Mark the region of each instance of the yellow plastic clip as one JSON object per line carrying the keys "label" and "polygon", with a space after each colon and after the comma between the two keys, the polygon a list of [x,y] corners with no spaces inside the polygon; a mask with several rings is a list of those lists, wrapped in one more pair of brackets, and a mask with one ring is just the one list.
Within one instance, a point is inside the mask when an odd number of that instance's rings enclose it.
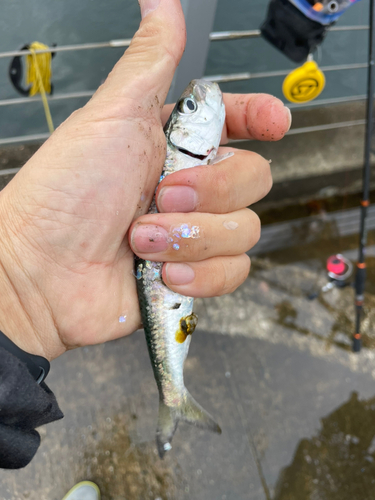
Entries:
{"label": "yellow plastic clip", "polygon": [[315,61],[308,61],[300,67],[292,71],[284,80],[282,89],[284,95],[290,102],[297,103],[301,103],[308,102],[316,98],[323,90],[325,86],[325,77],[323,72],[319,68]]}

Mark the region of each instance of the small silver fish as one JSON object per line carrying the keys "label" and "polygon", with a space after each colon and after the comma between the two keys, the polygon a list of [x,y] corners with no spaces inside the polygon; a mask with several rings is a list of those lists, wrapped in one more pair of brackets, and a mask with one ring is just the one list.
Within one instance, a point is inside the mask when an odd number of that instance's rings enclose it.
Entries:
{"label": "small silver fish", "polygon": [[[173,436],[180,420],[220,433],[221,429],[208,413],[194,400],[184,385],[183,366],[187,356],[192,334],[197,324],[197,316],[192,312],[194,299],[171,291],[164,283],[161,276],[163,263],[152,262],[136,258],[135,269],[140,307],[151,361],[159,393],[159,412],[156,439],[159,456],[163,457],[166,451],[170,450]],[[159,183],[166,176],[179,170],[214,162],[217,152],[225,119],[225,110],[221,92],[217,84],[202,80],[193,80],[183,93],[164,128],[167,141],[167,151],[165,164]],[[178,251],[179,245],[184,238],[199,238],[199,227],[184,224],[172,230],[169,240],[171,247]],[[148,213],[158,213],[154,199]]]}

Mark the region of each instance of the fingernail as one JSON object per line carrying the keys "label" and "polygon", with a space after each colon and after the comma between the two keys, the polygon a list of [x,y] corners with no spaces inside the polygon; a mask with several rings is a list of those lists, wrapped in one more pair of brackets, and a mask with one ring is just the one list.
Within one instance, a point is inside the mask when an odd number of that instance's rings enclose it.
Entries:
{"label": "fingernail", "polygon": [[132,237],[132,244],[135,249],[140,253],[156,253],[164,251],[168,248],[168,232],[164,228],[154,225],[140,224],[133,230]]}
{"label": "fingernail", "polygon": [[139,0],[139,3],[141,11],[141,16],[143,20],[150,12],[156,10],[160,3],[160,0]]}
{"label": "fingernail", "polygon": [[286,111],[285,111],[287,116],[289,125],[288,128],[288,132],[290,128],[292,123],[292,117],[291,110],[286,106],[284,106],[284,107]]}
{"label": "fingernail", "polygon": [[168,263],[166,266],[166,270],[167,280],[169,284],[176,285],[185,285],[191,283],[195,277],[195,273],[193,269],[188,264],[178,263]]}
{"label": "fingernail", "polygon": [[168,186],[161,189],[159,193],[157,203],[160,211],[169,213],[172,212],[191,212],[195,210],[198,202],[198,196],[196,192],[193,188],[186,186]]}

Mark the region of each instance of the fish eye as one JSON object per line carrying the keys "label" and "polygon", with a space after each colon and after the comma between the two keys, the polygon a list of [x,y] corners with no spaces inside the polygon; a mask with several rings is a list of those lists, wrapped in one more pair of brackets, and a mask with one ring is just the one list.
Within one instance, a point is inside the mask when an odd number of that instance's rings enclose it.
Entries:
{"label": "fish eye", "polygon": [[178,104],[178,111],[184,114],[190,114],[194,113],[197,109],[198,107],[196,102],[193,98],[189,97],[187,98],[181,99]]}

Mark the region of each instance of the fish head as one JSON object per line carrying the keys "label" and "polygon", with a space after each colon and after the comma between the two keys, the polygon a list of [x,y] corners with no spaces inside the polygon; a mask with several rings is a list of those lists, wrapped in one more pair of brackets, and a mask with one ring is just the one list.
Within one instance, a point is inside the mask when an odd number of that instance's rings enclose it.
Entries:
{"label": "fish head", "polygon": [[221,135],[225,119],[225,108],[220,87],[215,83],[203,80],[193,80],[185,90],[177,103],[169,121],[166,126],[166,135],[171,144],[182,153],[197,158],[198,162],[204,163],[215,157],[220,143]]}

